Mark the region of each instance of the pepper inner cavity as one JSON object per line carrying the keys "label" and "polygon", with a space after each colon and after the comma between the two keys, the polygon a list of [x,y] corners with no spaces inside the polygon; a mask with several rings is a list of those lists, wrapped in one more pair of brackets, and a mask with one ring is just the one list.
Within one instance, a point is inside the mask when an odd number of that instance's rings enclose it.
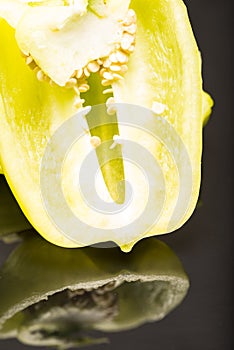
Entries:
{"label": "pepper inner cavity", "polygon": [[[74,106],[77,110],[84,109],[84,116],[88,119],[85,112],[90,106],[84,107],[86,93],[91,89],[91,95],[87,102],[92,105],[103,103],[104,98],[109,124],[106,124],[106,113],[100,116],[100,126],[93,130],[88,121],[90,136],[90,142],[96,152],[105,184],[111,197],[117,203],[122,205],[125,201],[125,180],[121,145],[115,140],[119,135],[118,122],[114,105],[116,101],[113,92],[111,85],[117,81],[124,80],[124,76],[128,69],[128,63],[130,55],[134,52],[135,47],[137,24],[137,19],[134,10],[129,9],[123,19],[119,20],[120,26],[120,39],[114,45],[114,47],[108,56],[98,58],[89,62],[85,67],[75,70],[64,86],[69,89],[73,89],[76,95]],[[32,56],[28,55],[24,55],[26,64],[34,71],[39,81],[43,82],[47,82],[52,85],[56,84],[36,63]],[[97,101],[91,97],[98,92],[89,88],[97,84],[92,84],[93,77],[96,82],[100,82],[98,88],[101,92],[102,97]],[[103,165],[103,158],[104,154],[107,162]],[[103,147],[98,147],[102,144]]]}
{"label": "pepper inner cavity", "polygon": [[53,295],[48,297],[48,300],[42,300],[24,310],[25,317],[25,321],[30,323],[30,320],[48,323],[54,322],[57,324],[58,319],[64,320],[65,323],[73,319],[76,324],[80,324],[82,326],[102,321],[103,320],[111,320],[117,316],[119,312],[118,297],[114,290],[119,286],[119,282],[113,281],[97,288],[83,289],[78,289],[73,291],[69,289],[56,293]]}

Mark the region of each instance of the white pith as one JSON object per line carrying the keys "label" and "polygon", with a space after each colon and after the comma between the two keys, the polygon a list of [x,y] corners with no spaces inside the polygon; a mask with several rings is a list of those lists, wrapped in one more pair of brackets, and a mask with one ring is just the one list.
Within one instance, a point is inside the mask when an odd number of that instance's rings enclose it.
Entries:
{"label": "white pith", "polygon": [[[74,71],[65,84],[65,88],[73,88],[77,96],[75,103],[75,107],[78,109],[82,107],[85,101],[81,96],[81,94],[87,92],[90,88],[87,80],[92,73],[99,73],[101,78],[101,83],[104,87],[108,87],[118,80],[122,80],[124,75],[128,69],[127,63],[130,55],[134,52],[135,46],[135,39],[137,27],[136,22],[136,16],[134,11],[131,9],[127,11],[125,18],[119,21],[121,25],[121,36],[119,42],[115,43],[114,48],[110,51],[108,56],[98,58],[88,62],[85,66]],[[30,53],[26,54],[22,53],[22,55],[25,59],[26,64],[34,71],[39,81],[44,82],[49,82],[51,85],[56,84],[54,80],[45,73],[42,68],[39,67]],[[103,90],[103,94],[113,93],[113,91],[110,88]]]}

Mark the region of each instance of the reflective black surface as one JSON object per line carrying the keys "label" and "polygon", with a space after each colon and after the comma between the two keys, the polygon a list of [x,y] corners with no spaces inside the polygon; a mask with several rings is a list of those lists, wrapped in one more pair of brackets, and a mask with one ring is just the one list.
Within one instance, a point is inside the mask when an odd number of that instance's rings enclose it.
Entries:
{"label": "reflective black surface", "polygon": [[[202,53],[204,84],[205,89],[210,92],[215,101],[215,105],[212,116],[204,131],[203,175],[200,204],[190,220],[178,231],[172,234],[160,237],[162,241],[166,242],[174,251],[182,262],[190,280],[191,285],[189,293],[182,304],[161,321],[143,326],[134,330],[108,335],[110,345],[96,345],[96,349],[127,349],[194,350],[201,349],[207,350],[232,349],[232,322],[231,318],[232,298],[232,216],[233,209],[232,196],[232,129],[231,90],[232,86],[231,77],[232,72],[231,63],[231,1],[227,0],[220,1],[214,0],[186,0],[195,35]],[[0,349],[22,350],[31,348],[12,340],[0,341]],[[0,244],[0,258],[2,262],[8,253],[13,247]]]}

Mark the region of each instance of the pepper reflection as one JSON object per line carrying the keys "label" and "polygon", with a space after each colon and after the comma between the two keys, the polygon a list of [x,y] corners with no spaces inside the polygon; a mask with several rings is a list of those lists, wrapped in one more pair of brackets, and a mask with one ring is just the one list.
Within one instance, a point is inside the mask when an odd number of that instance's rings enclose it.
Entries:
{"label": "pepper reflection", "polygon": [[94,330],[106,332],[113,331],[121,331],[137,327],[143,323],[160,320],[179,304],[186,295],[189,285],[188,279],[179,260],[169,247],[154,238],[141,241],[130,254],[122,253],[118,248],[100,249],[91,247],[80,249],[65,249],[52,245],[38,236],[32,229],[23,234],[24,239],[8,258],[0,271],[0,321],[1,325],[0,338],[7,338],[16,337],[23,343],[40,346],[58,346],[66,348],[82,345],[98,343],[105,341],[101,332],[95,333],[95,337],[86,335]]}
{"label": "pepper reflection", "polygon": [[3,175],[0,175],[0,238],[8,243],[12,240],[17,239],[17,235],[15,234],[21,231],[28,230],[32,228],[30,224],[22,212]]}

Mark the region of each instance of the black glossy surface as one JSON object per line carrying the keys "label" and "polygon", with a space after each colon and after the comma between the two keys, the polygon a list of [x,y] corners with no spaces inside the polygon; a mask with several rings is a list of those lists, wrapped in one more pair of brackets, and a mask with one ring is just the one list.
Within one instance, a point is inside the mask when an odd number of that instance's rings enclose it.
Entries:
{"label": "black glossy surface", "polygon": [[[110,334],[110,345],[99,345],[94,348],[98,350],[110,349],[115,350],[120,349],[177,350],[232,350],[232,322],[231,318],[232,294],[232,216],[233,209],[232,200],[232,170],[231,166],[232,156],[232,127],[231,92],[232,85],[231,78],[232,71],[231,62],[231,0],[186,0],[194,31],[202,53],[204,84],[205,89],[210,92],[216,102],[211,119],[204,132],[203,177],[201,195],[201,205],[182,229],[172,234],[160,238],[168,244],[176,253],[182,261],[191,282],[190,292],[184,302],[162,321],[156,323],[143,326],[138,329],[118,334]],[[0,341],[0,349],[25,350],[30,348],[14,341]],[[0,256],[2,261],[9,248],[0,244]]]}

